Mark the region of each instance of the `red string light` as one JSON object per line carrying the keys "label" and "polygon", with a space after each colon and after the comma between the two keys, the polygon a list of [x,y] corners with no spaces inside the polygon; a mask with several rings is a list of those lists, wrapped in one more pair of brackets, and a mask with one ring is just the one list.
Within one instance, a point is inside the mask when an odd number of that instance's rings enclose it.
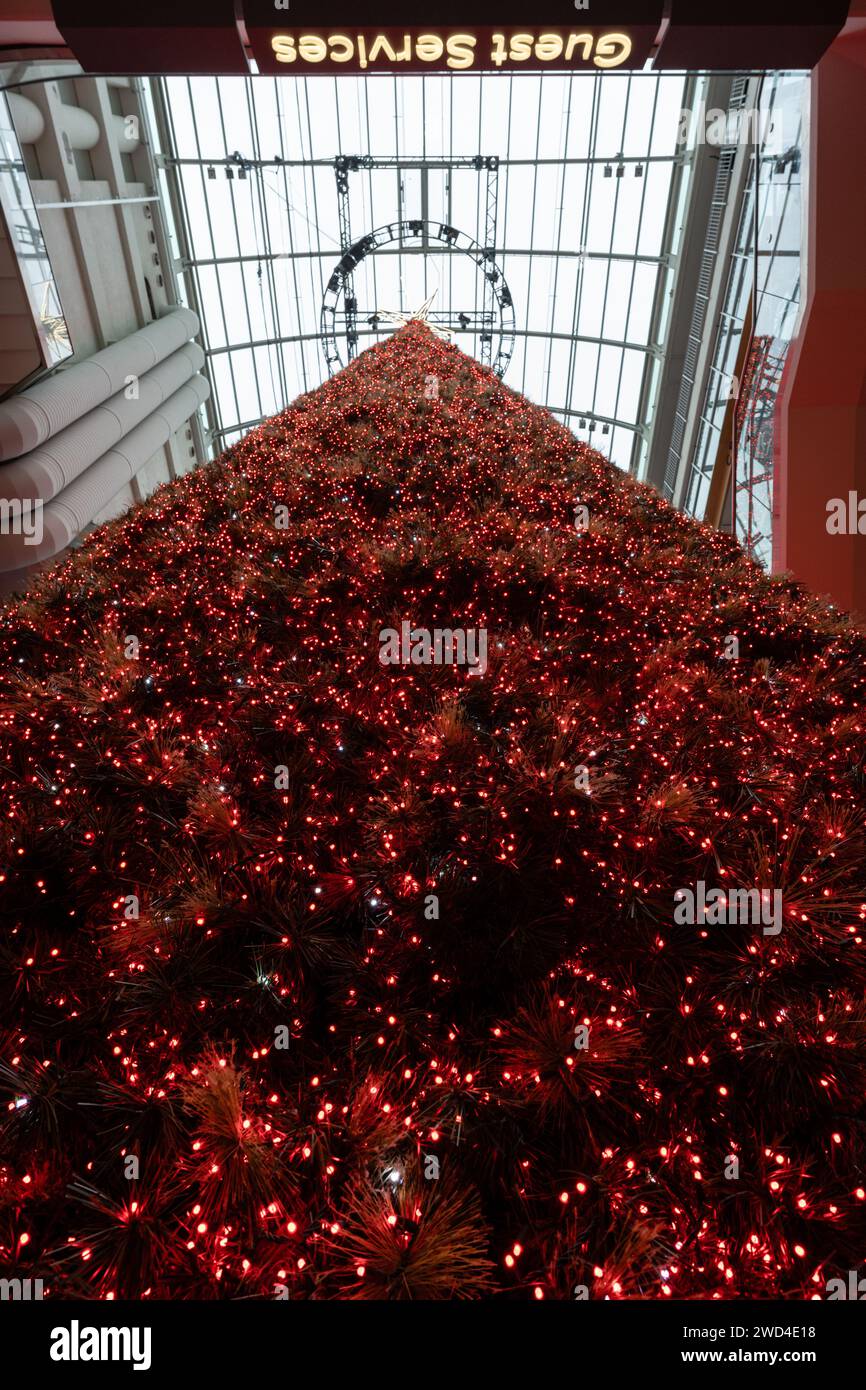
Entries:
{"label": "red string light", "polygon": [[[827,1279],[857,1266],[866,1233],[864,1194],[864,636],[852,622],[785,579],[767,579],[728,538],[687,520],[420,323],[413,323],[209,464],[102,529],[5,612],[0,703],[3,1036],[0,1254],[4,1267],[45,1278],[47,1295],[152,1298],[175,1296],[634,1298],[820,1297]],[[782,931],[675,922],[674,893],[700,881],[715,889],[770,885],[783,893]],[[380,663],[379,632],[402,624],[486,632],[488,665]]]}

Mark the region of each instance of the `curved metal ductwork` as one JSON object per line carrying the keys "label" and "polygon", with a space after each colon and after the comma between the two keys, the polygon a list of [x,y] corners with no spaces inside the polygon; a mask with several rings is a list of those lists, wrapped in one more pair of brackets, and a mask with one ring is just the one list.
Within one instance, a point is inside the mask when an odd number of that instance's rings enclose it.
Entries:
{"label": "curved metal ductwork", "polygon": [[103,455],[42,509],[42,536],[36,544],[30,544],[24,535],[7,535],[0,553],[0,572],[23,570],[57,555],[67,547],[135,474],[209,396],[209,384],[203,376],[195,375],[143,421],[120,440],[118,444]]}
{"label": "curved metal ductwork", "polygon": [[14,459],[32,450],[124,389],[129,376],[142,377],[155,366],[176,351],[198,332],[199,320],[193,312],[183,307],[177,307],[126,338],[98,352],[90,358],[53,374],[33,387],[0,404],[0,460]]}
{"label": "curved metal ductwork", "polygon": [[19,140],[23,144],[34,144],[43,136],[45,128],[44,116],[39,106],[29,98],[9,90],[5,95]]}
{"label": "curved metal ductwork", "polygon": [[98,144],[100,136],[100,127],[98,122],[90,112],[78,106],[64,104],[62,110],[64,131],[72,149],[87,151],[93,149]]}
{"label": "curved metal ductwork", "polygon": [[0,465],[0,494],[6,498],[51,500],[66,488],[98,459],[154,412],[200,370],[204,362],[204,353],[198,344],[189,342],[138,379],[138,399],[127,399],[125,390],[120,392],[15,462]]}

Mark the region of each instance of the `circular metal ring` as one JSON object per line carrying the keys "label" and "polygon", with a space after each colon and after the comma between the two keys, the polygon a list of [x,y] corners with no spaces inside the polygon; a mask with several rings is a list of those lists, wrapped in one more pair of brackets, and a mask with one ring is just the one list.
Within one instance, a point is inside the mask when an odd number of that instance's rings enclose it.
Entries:
{"label": "circular metal ring", "polygon": [[492,352],[492,341],[481,344],[490,348],[489,363],[500,379],[507,369],[515,343],[515,316],[512,298],[503,274],[493,258],[493,253],[457,229],[446,224],[410,219],[387,224],[364,236],[346,251],[334,269],[327,283],[321,309],[321,334],[326,361],[331,375],[345,367],[337,346],[337,310],[341,295],[346,306],[350,359],[357,342],[357,332],[352,330],[357,308],[353,293],[352,280],[354,272],[367,256],[392,243],[417,240],[434,242],[462,251],[474,261],[487,282],[487,292],[499,308],[499,340],[495,358]]}

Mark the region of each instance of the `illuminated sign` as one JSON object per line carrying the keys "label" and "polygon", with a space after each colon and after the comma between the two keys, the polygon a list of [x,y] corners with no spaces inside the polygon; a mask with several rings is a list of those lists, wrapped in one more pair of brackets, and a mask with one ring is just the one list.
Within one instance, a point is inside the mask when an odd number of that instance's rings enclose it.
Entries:
{"label": "illuminated sign", "polygon": [[[545,70],[574,71],[641,70],[650,58],[654,70],[804,68],[813,66],[844,24],[849,0],[727,0],[721,9],[702,0],[495,0],[436,0],[434,20],[425,22],[402,0],[310,0],[147,0],[147,4],[123,4],[116,0],[49,0],[59,33],[86,71],[128,74],[167,73],[247,73],[250,54],[260,72],[277,75],[326,73]],[[15,20],[19,43],[27,30],[27,20]],[[35,27],[32,43],[43,42]]]}
{"label": "illuminated sign", "polygon": [[437,0],[428,18],[413,14],[409,0],[335,0],[241,0],[247,37],[259,71],[274,75],[359,72],[444,72],[529,70],[590,71],[642,68],[651,54],[662,26],[664,0],[496,0]]}
{"label": "illuminated sign", "polygon": [[339,33],[323,31],[300,33],[283,32],[270,35],[270,53],[258,63],[262,71],[278,73],[290,65],[309,71],[341,69],[352,71],[383,69],[407,70],[448,69],[456,71],[523,67],[536,69],[554,65],[559,69],[576,67],[617,68],[628,62],[634,48],[630,36],[622,32],[598,33],[582,30],[551,29],[540,32],[509,32],[493,31],[416,33],[366,30]]}

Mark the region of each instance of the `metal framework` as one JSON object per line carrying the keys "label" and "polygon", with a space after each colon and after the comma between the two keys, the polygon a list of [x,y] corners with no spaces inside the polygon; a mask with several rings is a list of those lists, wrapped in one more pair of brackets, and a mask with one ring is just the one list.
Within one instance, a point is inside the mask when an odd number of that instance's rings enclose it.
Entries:
{"label": "metal framework", "polygon": [[768,563],[772,552],[772,520],[771,489],[773,477],[773,421],[775,405],[787,354],[774,349],[774,339],[766,334],[753,337],[740,389],[735,416],[735,451],[736,469],[734,477],[733,520],[735,532],[750,555],[761,563]]}
{"label": "metal framework", "polygon": [[[467,252],[483,274],[483,302],[481,311],[452,308],[439,322],[465,330],[470,328],[480,341],[480,360],[490,366],[493,360],[492,347],[498,306],[500,338],[495,364],[496,374],[503,375],[513,351],[515,325],[513,303],[501,270],[495,265],[499,160],[497,156],[448,157],[376,157],[369,155],[339,155],[334,161],[342,258],[329,279],[322,307],[322,334],[326,361],[331,372],[344,365],[336,346],[336,332],[338,321],[345,335],[347,361],[355,356],[358,346],[358,320],[364,311],[359,309],[354,286],[354,269],[368,254],[396,242],[401,250],[426,255],[433,243]],[[397,220],[352,242],[350,200],[350,173],[373,169],[402,171],[414,170],[419,172],[421,218]],[[452,172],[460,167],[486,173],[485,233],[482,245],[446,222],[436,224],[429,220],[429,173],[434,170]],[[344,308],[340,314],[336,302],[341,294]],[[376,305],[369,321],[378,320]]]}
{"label": "metal framework", "polygon": [[[426,255],[434,243],[465,252],[481,271],[484,282],[484,306],[482,310],[453,307],[447,312],[433,311],[427,316],[439,326],[476,333],[481,343],[480,361],[492,366],[497,375],[503,376],[511,358],[515,337],[515,316],[512,298],[503,274],[494,261],[492,249],[480,246],[454,227],[417,220],[409,220],[379,228],[348,247],[328,280],[321,310],[321,331],[325,359],[332,374],[345,365],[337,344],[338,334],[345,336],[348,361],[356,355],[359,338],[359,318],[367,314],[359,306],[354,287],[354,271],[367,256],[390,244],[397,243],[408,252],[417,241],[417,252]],[[495,309],[487,306],[491,300],[498,309],[499,340],[495,360],[491,354],[497,323]],[[375,332],[380,321],[379,306],[374,306],[366,320]],[[343,311],[338,307],[342,297]]]}
{"label": "metal framework", "polygon": [[[696,385],[716,272],[722,249],[722,232],[729,203],[736,186],[734,176],[737,159],[737,144],[709,150],[701,149],[698,155],[709,165],[708,156],[713,165],[712,187],[708,204],[705,199],[693,211],[700,235],[700,258],[694,266],[693,275],[688,284],[681,280],[679,311],[690,316],[681,365],[677,373],[676,404],[669,430],[665,435],[667,453],[661,491],[668,501],[676,495],[692,402],[696,395]],[[743,108],[749,92],[748,79],[735,77],[722,101],[721,109]],[[718,76],[714,81],[717,90],[726,80]]]}
{"label": "metal framework", "polygon": [[509,381],[634,472],[645,464],[659,366],[665,353],[665,310],[675,278],[688,157],[677,137],[683,103],[699,99],[702,79],[681,74],[543,74],[396,77],[372,74],[324,82],[314,79],[158,79],[151,83],[159,140],[160,181],[177,225],[175,263],[204,319],[202,337],[213,387],[215,448],[232,441],[390,330],[376,310],[408,313],[438,287],[432,320],[450,327],[457,344],[504,373]]}
{"label": "metal framework", "polygon": [[765,113],[764,130],[779,128],[774,142],[746,142],[735,153],[740,172],[728,189],[726,221],[706,308],[700,360],[691,391],[683,398],[680,458],[668,477],[668,496],[686,511],[710,522],[726,513],[735,535],[758,563],[768,567],[772,563],[774,406],[799,309],[801,241],[801,148],[807,75],[794,73],[777,73],[753,79],[748,103]]}

